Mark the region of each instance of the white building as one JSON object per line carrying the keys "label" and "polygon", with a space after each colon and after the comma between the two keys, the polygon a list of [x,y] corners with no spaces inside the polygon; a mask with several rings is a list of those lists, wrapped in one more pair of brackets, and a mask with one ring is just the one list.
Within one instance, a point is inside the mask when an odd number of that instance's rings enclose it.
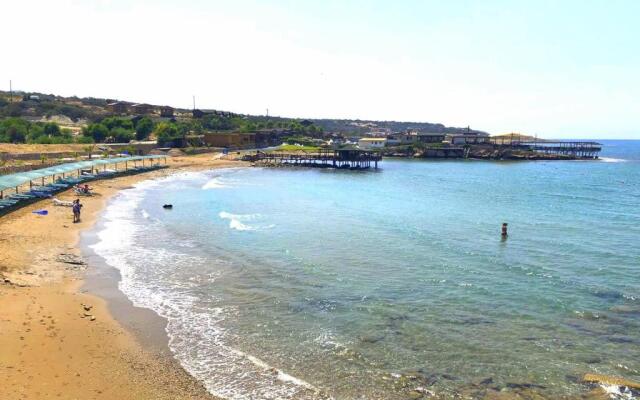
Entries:
{"label": "white building", "polygon": [[446,134],[446,141],[452,144],[458,145],[471,144],[480,144],[489,143],[489,135],[485,133],[476,133],[472,134]]}
{"label": "white building", "polygon": [[377,137],[379,138],[362,138],[358,140],[358,147],[363,150],[380,149],[385,147],[387,139],[385,138],[381,138]]}

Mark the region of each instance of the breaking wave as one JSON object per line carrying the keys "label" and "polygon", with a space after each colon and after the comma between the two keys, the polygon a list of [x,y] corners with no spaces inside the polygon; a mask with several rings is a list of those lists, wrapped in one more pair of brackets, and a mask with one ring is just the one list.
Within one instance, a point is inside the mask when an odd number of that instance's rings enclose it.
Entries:
{"label": "breaking wave", "polygon": [[275,226],[271,224],[267,225],[250,225],[246,222],[259,220],[262,217],[261,214],[233,214],[225,211],[219,212],[219,218],[229,220],[229,227],[236,230],[241,231],[254,231],[262,229],[269,229]]}

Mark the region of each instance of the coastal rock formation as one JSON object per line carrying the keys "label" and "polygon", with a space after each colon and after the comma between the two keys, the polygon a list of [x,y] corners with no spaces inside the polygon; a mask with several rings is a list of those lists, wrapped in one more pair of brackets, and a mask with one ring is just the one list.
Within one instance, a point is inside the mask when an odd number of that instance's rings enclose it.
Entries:
{"label": "coastal rock formation", "polygon": [[477,159],[502,160],[570,160],[576,158],[571,156],[558,154],[548,154],[532,151],[520,150],[509,148],[489,146],[469,146],[468,158]]}
{"label": "coastal rock formation", "polygon": [[633,381],[631,380],[618,377],[599,374],[588,373],[584,375],[583,380],[584,382],[605,384],[608,385],[623,386],[632,389],[636,391],[640,390],[640,382]]}

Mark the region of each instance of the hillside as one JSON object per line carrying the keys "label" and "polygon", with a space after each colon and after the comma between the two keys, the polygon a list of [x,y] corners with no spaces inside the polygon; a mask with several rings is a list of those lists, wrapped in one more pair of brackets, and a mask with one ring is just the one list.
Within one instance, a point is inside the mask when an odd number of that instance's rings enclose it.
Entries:
{"label": "hillside", "polygon": [[[35,120],[50,121],[54,117],[58,123],[75,131],[88,123],[98,121],[115,113],[107,104],[118,102],[130,109],[134,102],[118,101],[114,99],[66,97],[33,92],[13,92],[13,102],[9,102],[9,93],[0,91],[0,117],[21,117]],[[352,135],[360,135],[374,131],[391,133],[410,129],[423,132],[445,132],[450,133],[481,132],[460,127],[448,127],[440,123],[365,120],[349,119],[310,119],[245,115],[239,115],[219,110],[201,110],[206,114],[241,120],[250,128],[265,128],[281,126],[293,123],[312,124],[320,128],[325,132]],[[193,110],[177,108],[174,111],[174,119],[191,119]],[[160,105],[146,105],[159,115]],[[243,123],[237,120],[234,124],[228,124],[228,129],[236,128]],[[137,115],[128,110],[119,115]]]}

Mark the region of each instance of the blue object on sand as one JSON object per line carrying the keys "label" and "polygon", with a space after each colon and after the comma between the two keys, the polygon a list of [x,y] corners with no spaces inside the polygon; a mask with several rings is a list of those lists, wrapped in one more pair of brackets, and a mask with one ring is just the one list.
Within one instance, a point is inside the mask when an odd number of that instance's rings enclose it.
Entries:
{"label": "blue object on sand", "polygon": [[48,215],[48,211],[46,210],[36,210],[31,213],[34,213],[40,215]]}

